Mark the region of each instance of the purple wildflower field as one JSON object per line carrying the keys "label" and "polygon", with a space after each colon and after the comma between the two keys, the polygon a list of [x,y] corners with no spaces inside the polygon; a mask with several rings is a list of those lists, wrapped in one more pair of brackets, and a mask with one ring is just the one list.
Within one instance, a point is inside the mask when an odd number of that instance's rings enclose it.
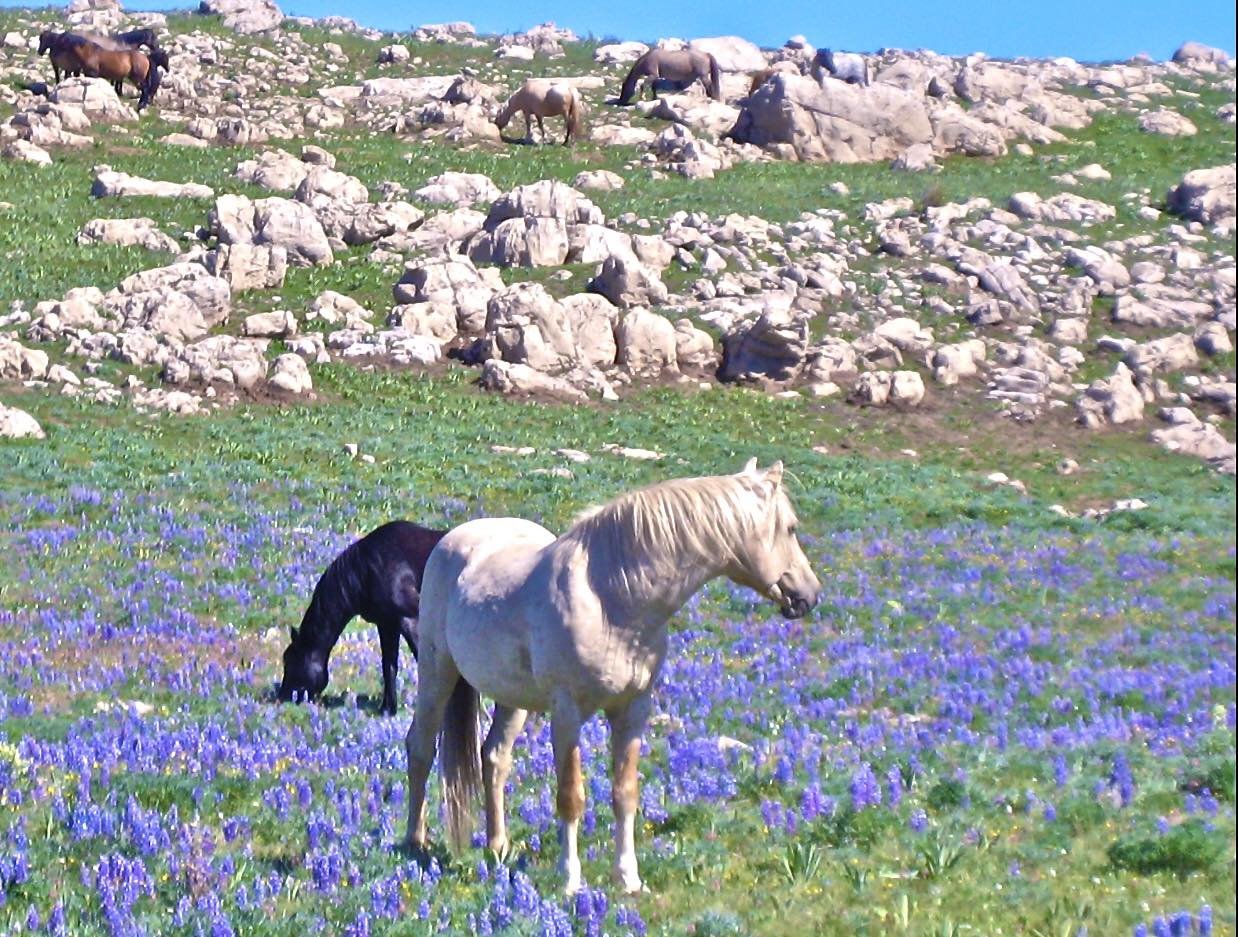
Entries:
{"label": "purple wildflower field", "polygon": [[[1233,932],[1234,553],[1197,538],[1100,528],[1001,528],[974,523],[918,529],[813,530],[804,542],[827,591],[811,618],[789,623],[747,590],[715,582],[678,615],[643,768],[642,815],[637,841],[651,894],[622,899],[609,888],[609,791],[606,726],[597,718],[585,726],[587,889],[571,901],[559,896],[549,722],[534,718],[518,746],[509,802],[518,849],[503,862],[479,850],[422,864],[403,851],[404,752],[416,666],[405,656],[398,717],[377,716],[378,656],[374,630],[358,620],[335,651],[330,689],[320,705],[278,706],[271,701],[282,649],[320,571],[366,524],[315,506],[308,488],[284,486],[263,502],[238,485],[219,503],[199,506],[153,494],[88,489],[0,499],[0,540],[7,558],[0,593],[0,933],[65,935],[505,934],[788,933],[792,919],[819,933],[1198,934]],[[1182,840],[1207,863],[1129,871],[1121,850]],[[463,519],[463,504],[444,500],[421,506],[440,522]]]}

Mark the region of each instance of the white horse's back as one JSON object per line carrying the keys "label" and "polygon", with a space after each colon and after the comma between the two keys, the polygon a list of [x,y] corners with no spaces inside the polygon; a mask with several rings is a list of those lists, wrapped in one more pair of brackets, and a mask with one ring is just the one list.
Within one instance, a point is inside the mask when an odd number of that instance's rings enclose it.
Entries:
{"label": "white horse's back", "polygon": [[490,696],[516,705],[527,701],[531,686],[528,670],[530,656],[527,624],[518,592],[526,585],[545,547],[556,539],[552,533],[539,525],[519,518],[488,518],[469,522],[450,531],[436,547],[428,562],[423,579],[419,636],[422,643],[429,641],[445,648],[464,679]]}

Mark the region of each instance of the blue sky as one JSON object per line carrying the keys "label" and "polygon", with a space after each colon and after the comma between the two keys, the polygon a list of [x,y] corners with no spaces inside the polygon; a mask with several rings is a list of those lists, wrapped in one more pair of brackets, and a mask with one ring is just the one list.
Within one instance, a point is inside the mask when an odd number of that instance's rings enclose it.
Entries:
{"label": "blue sky", "polygon": [[[509,0],[419,0],[415,3],[393,3],[388,0],[281,0],[285,13],[312,16],[339,14],[382,29],[404,30],[421,23],[467,20],[486,33],[517,30],[550,20],[584,34],[649,40],[664,36],[691,37],[738,34],[765,46],[780,46],[790,35],[803,34],[815,45],[869,52],[881,47],[926,48],[955,55],[981,50],[995,57],[1031,56],[1036,57],[1070,56],[1085,61],[1124,59],[1142,51],[1166,59],[1182,41],[1193,39],[1234,52],[1235,16],[1233,0],[1094,0],[1046,0],[1040,3],[1023,0],[876,0],[845,2],[819,0],[537,0],[522,3]],[[132,9],[165,9],[170,0],[133,0],[125,5]],[[29,5],[11,0],[0,0],[0,6]]]}

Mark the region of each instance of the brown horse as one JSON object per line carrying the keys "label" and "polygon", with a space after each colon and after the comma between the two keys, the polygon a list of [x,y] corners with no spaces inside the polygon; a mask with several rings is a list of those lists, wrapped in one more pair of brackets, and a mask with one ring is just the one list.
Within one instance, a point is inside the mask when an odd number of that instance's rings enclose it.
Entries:
{"label": "brown horse", "polygon": [[769,68],[753,73],[748,92],[749,96],[753,95],[763,84],[777,73],[800,74],[799,68],[793,63],[788,61],[780,61]]}
{"label": "brown horse", "polygon": [[[123,83],[127,79],[138,89],[140,97],[137,106],[139,111],[151,102],[159,83],[159,74],[150,57],[140,51],[130,48],[104,48],[92,39],[72,34],[65,34],[61,41],[60,50],[66,60],[76,59],[77,73],[92,77],[101,77],[112,83],[120,97]],[[167,57],[161,50],[151,54],[158,57],[158,63],[166,67]],[[108,38],[109,45],[122,45]]]}
{"label": "brown horse", "polygon": [[[714,100],[721,100],[719,69],[716,59],[709,53],[689,49],[673,50],[654,47],[636,60],[623,82],[618,102],[622,106],[630,105],[635,95],[638,82],[644,79],[667,79],[685,87],[697,79],[701,82],[707,94]],[[654,92],[653,81],[647,81],[652,96]]]}
{"label": "brown horse", "polygon": [[526,125],[526,140],[532,142],[531,119],[535,117],[543,143],[546,138],[543,117],[563,116],[566,124],[565,147],[579,134],[583,112],[583,105],[578,91],[570,83],[543,78],[529,78],[508,100],[499,111],[494,120],[501,132],[516,113],[523,113]]}

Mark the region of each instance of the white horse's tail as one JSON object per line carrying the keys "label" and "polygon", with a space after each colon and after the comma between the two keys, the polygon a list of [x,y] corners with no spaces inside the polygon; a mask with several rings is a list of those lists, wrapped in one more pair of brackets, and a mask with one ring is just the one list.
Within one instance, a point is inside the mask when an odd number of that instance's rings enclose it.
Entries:
{"label": "white horse's tail", "polygon": [[481,748],[479,718],[479,693],[461,677],[454,688],[448,702],[441,731],[439,751],[443,786],[443,794],[448,832],[453,849],[461,851],[469,846],[473,828],[472,806],[481,793],[482,783]]}

